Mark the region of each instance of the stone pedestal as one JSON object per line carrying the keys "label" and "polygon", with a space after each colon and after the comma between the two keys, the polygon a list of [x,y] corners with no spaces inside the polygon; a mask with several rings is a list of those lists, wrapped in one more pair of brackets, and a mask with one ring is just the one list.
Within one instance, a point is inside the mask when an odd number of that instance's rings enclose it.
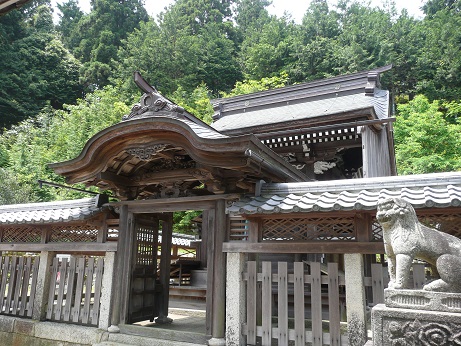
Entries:
{"label": "stone pedestal", "polygon": [[442,346],[461,345],[461,294],[433,292],[418,290],[397,290],[385,289],[385,304],[379,304],[372,309],[373,346],[419,346],[434,345]]}

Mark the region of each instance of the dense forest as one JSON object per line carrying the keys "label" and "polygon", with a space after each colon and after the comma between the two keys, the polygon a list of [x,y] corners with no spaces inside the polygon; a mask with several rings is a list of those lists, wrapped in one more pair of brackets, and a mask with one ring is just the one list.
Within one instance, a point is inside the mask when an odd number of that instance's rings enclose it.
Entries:
{"label": "dense forest", "polygon": [[384,87],[392,91],[396,106],[395,139],[399,174],[407,174],[461,170],[461,0],[428,0],[423,7],[424,17],[416,20],[405,11],[398,13],[392,0],[382,9],[357,0],[340,0],[336,6],[329,6],[326,0],[313,0],[299,25],[288,16],[278,18],[268,13],[269,0],[177,0],[155,18],[149,18],[141,0],[91,0],[91,13],[83,13],[76,0],[69,0],[57,6],[58,22],[53,21],[53,10],[49,0],[35,0],[0,17],[0,204],[53,200],[82,196],[70,190],[38,187],[37,180],[64,182],[48,168],[46,164],[74,158],[93,134],[110,125],[120,121],[140,95],[131,77],[136,69],[163,94],[205,121],[210,122],[212,113],[210,98],[229,96],[288,85],[393,64],[394,68],[383,76]]}

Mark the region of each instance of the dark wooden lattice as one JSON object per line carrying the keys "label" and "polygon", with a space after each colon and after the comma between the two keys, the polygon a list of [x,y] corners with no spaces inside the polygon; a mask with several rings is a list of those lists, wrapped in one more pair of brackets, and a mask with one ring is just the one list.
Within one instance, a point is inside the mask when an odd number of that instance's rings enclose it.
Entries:
{"label": "dark wooden lattice", "polygon": [[[438,230],[455,236],[461,239],[461,213],[457,214],[422,214],[418,215],[418,220],[423,224],[429,227],[434,228]],[[374,217],[372,226],[373,240],[383,240],[382,227]]]}
{"label": "dark wooden lattice", "polygon": [[78,226],[64,227],[62,226],[54,228],[50,231],[49,242],[53,243],[62,242],[97,242],[98,230],[96,229],[90,229],[86,226],[82,225],[83,226]]}
{"label": "dark wooden lattice", "polygon": [[248,220],[243,219],[242,217],[236,216],[232,216],[230,219],[230,241],[246,241],[248,237],[248,229],[249,225]]}
{"label": "dark wooden lattice", "polygon": [[42,230],[31,226],[30,227],[26,226],[22,226],[20,227],[13,227],[4,229],[3,232],[2,242],[11,243],[41,243]]}
{"label": "dark wooden lattice", "polygon": [[461,213],[457,214],[445,215],[440,215],[435,214],[431,215],[419,215],[418,218],[421,223],[426,225],[426,226],[434,228],[440,231],[448,233],[457,237],[461,239]]}
{"label": "dark wooden lattice", "polygon": [[356,236],[353,218],[330,217],[326,218],[301,218],[279,219],[266,219],[263,223],[263,240],[303,241],[309,241],[318,240],[322,241],[341,240],[355,240]]}
{"label": "dark wooden lattice", "polygon": [[154,260],[157,249],[158,239],[158,234],[154,227],[138,224],[136,228],[137,246],[136,265],[150,266],[154,266]]}
{"label": "dark wooden lattice", "polygon": [[373,218],[372,227],[372,240],[375,241],[381,241],[383,238],[383,231],[381,226],[375,218]]}

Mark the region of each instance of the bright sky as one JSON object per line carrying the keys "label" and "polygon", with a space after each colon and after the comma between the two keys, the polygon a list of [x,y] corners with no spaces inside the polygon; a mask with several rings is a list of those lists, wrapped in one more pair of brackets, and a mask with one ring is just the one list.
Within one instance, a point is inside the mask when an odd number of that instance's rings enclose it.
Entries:
{"label": "bright sky", "polygon": [[[310,1],[308,0],[272,0],[272,4],[268,9],[271,14],[274,14],[280,17],[286,12],[290,13],[297,23],[301,23],[303,17],[309,5]],[[418,18],[424,16],[420,9],[425,1],[423,0],[395,0],[398,12],[405,8],[408,10],[409,14]],[[163,10],[168,5],[174,1],[172,0],[145,0],[145,7],[150,15],[154,17]],[[90,0],[79,0],[80,7],[85,12],[89,12],[90,8]],[[382,4],[388,2],[387,0],[370,0],[371,6],[382,6]],[[57,2],[61,3],[65,0],[52,0],[52,2]],[[337,2],[334,0],[329,0],[330,5]]]}

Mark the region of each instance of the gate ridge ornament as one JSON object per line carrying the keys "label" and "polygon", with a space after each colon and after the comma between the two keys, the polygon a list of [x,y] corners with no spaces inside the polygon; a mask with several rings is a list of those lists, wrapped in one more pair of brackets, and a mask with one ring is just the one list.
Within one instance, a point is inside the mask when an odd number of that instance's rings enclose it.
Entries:
{"label": "gate ridge ornament", "polygon": [[383,228],[383,234],[385,250],[388,257],[388,267],[390,279],[389,288],[400,289],[409,288],[410,270],[414,259],[423,260],[436,267],[441,278],[423,286],[423,290],[445,292],[452,292],[461,293],[461,239],[421,224],[418,220],[414,209],[410,203],[398,198],[391,198],[378,202],[376,218]]}
{"label": "gate ridge ornament", "polygon": [[147,116],[143,113],[150,112],[156,112],[163,111],[182,114],[185,109],[177,105],[168,100],[164,97],[152,86],[147,83],[137,70],[134,74],[134,79],[135,83],[144,93],[141,97],[140,102],[135,104],[132,108],[130,113],[122,117],[122,121],[130,120],[136,118],[142,118]]}

